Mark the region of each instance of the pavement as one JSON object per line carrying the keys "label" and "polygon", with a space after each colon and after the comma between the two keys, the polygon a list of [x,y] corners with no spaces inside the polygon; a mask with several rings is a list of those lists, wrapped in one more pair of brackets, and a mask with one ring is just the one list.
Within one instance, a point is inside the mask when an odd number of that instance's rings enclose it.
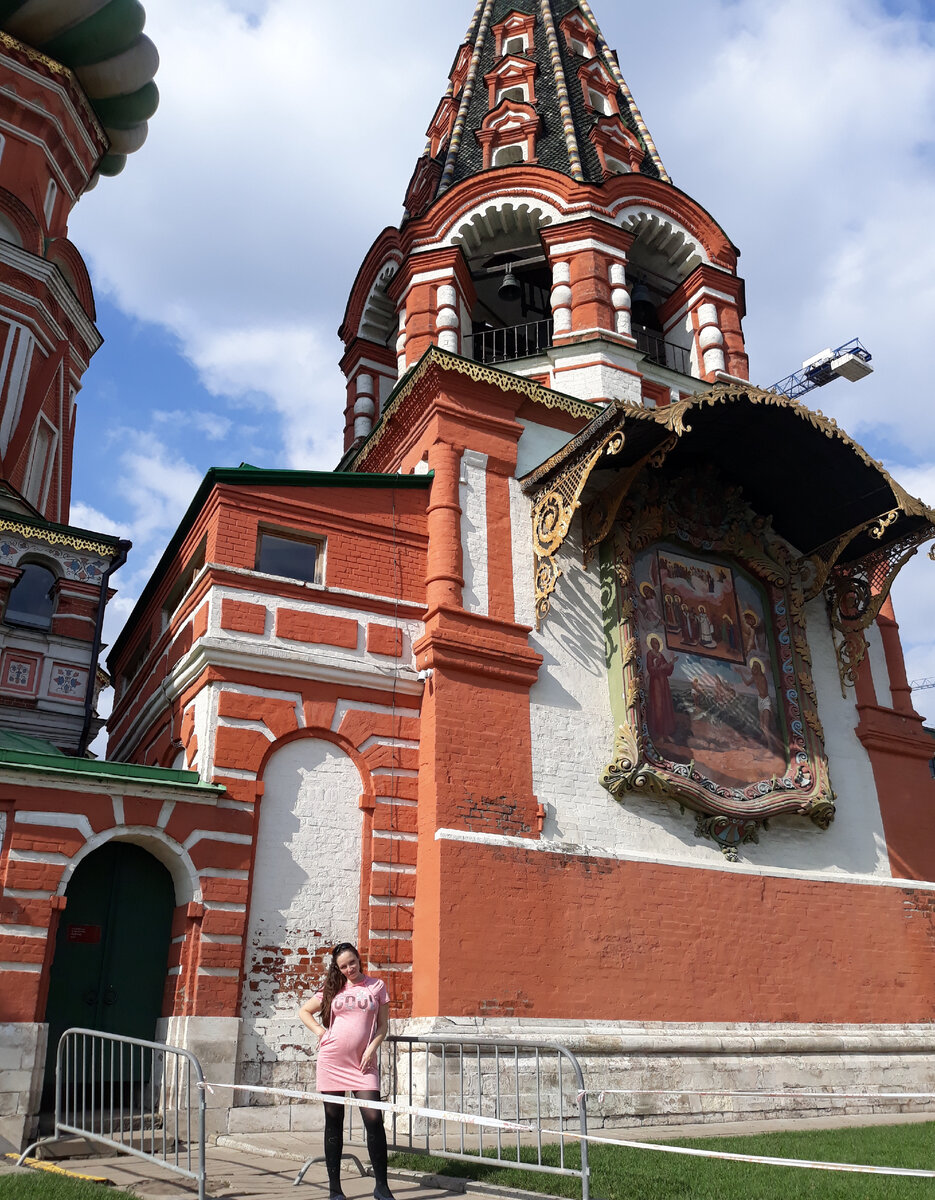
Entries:
{"label": "pavement", "polygon": [[[271,1133],[226,1135],[207,1147],[208,1195],[221,1200],[325,1200],[330,1192],[323,1162],[311,1165],[298,1189],[293,1185],[300,1166],[311,1155],[321,1154],[321,1133]],[[916,1113],[833,1116],[795,1120],[783,1119],[634,1128],[592,1128],[593,1134],[642,1141],[731,1136],[804,1128],[812,1130],[933,1120],[933,1113]],[[118,1156],[68,1157],[59,1163],[70,1172],[107,1179],[115,1188],[145,1200],[190,1200],[198,1194],[194,1183],[166,1170],[160,1164],[128,1155]],[[412,1172],[390,1171],[390,1185],[397,1200],[450,1200],[467,1190],[474,1200],[532,1196],[527,1192]],[[361,1176],[352,1162],[347,1161],[343,1172],[344,1190],[348,1200],[370,1200],[373,1189],[372,1177]],[[345,1148],[367,1162],[364,1148],[353,1143]],[[0,1157],[0,1176],[16,1168]]]}

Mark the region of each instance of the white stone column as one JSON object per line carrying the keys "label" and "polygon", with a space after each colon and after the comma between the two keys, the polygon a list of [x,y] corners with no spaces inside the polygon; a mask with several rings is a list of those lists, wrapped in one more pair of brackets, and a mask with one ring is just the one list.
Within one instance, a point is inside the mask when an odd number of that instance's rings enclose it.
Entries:
{"label": "white stone column", "polygon": [[612,291],[611,296],[614,311],[615,329],[617,333],[628,337],[632,336],[631,319],[631,299],[626,283],[625,263],[621,262],[613,262],[609,269],[609,277]]}
{"label": "white stone column", "polygon": [[719,324],[717,309],[714,303],[708,301],[701,304],[697,309],[698,323],[698,345],[703,357],[703,374],[708,375],[718,371],[725,371],[724,339]]}
{"label": "white stone column", "polygon": [[441,349],[454,353],[459,353],[459,336],[458,332],[460,324],[458,313],[458,297],[455,287],[450,282],[437,287],[437,308],[436,321],[437,343]]}
{"label": "white stone column", "polygon": [[570,264],[566,261],[558,261],[552,264],[552,284],[550,300],[553,317],[553,325],[554,335],[570,332],[572,325],[572,294],[570,286]]}
{"label": "white stone column", "polygon": [[355,382],[357,395],[354,410],[354,432],[355,438],[367,437],[372,430],[375,412],[374,387],[373,375],[363,372],[357,375]]}
{"label": "white stone column", "polygon": [[398,376],[401,378],[407,370],[406,347],[407,338],[406,331],[406,310],[403,306],[399,312],[399,330],[396,342],[397,364]]}

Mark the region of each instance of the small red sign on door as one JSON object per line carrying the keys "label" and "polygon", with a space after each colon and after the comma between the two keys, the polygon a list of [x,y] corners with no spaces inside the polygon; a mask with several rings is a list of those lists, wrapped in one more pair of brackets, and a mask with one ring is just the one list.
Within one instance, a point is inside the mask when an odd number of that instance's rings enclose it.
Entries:
{"label": "small red sign on door", "polygon": [[96,944],[101,941],[101,927],[98,925],[69,925],[67,929],[67,942],[72,943]]}

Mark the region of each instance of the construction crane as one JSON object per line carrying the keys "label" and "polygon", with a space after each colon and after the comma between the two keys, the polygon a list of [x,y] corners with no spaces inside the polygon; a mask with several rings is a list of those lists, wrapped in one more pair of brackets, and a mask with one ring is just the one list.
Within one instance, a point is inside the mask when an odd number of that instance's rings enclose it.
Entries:
{"label": "construction crane", "polygon": [[794,399],[817,387],[821,387],[835,379],[842,377],[854,382],[871,373],[873,369],[870,365],[872,355],[861,343],[857,337],[835,349],[827,348],[803,362],[802,368],[777,382],[766,390],[786,395]]}
{"label": "construction crane", "polygon": [[935,688],[935,678],[924,678],[916,680],[910,682],[910,688],[914,691],[924,690],[928,689]]}

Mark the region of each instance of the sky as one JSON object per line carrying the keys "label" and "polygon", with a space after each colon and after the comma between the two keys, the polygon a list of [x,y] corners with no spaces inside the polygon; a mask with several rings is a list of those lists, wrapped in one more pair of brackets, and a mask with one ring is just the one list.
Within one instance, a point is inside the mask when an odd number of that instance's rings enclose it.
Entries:
{"label": "sky", "polygon": [[[340,455],[345,397],[337,331],[358,265],[381,228],[400,222],[403,196],[475,0],[360,0],[337,11],[319,0],[148,0],[146,31],[159,48],[161,101],[146,143],[117,179],[105,179],[78,204],[69,233],[90,266],[104,345],[93,360],[80,395],[72,524],[130,537],[135,547],[117,578],[104,636],[112,642],[208,468],[248,462],[265,467],[333,468]],[[935,3],[894,0],[666,0],[654,5],[591,0],[673,181],[712,213],[740,251],[748,311],[744,326],[753,382],[765,387],[799,367],[803,359],[858,335],[873,355],[874,374],[856,385],[840,380],[806,398],[862,442],[908,490],[935,505],[935,425],[929,357],[935,341]],[[892,592],[911,679],[935,677],[934,566],[923,549],[904,569]],[[935,688],[915,693],[916,709],[935,722]]]}

